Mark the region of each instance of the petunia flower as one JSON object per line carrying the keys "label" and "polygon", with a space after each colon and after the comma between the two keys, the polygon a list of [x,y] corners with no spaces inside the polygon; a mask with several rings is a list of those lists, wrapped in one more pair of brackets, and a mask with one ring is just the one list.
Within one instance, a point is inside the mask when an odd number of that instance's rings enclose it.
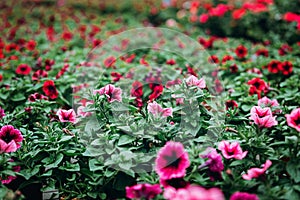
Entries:
{"label": "petunia flower", "polygon": [[272,164],[273,163],[269,160],[268,159],[262,167],[264,168],[252,168],[247,171],[247,174],[243,174],[242,177],[242,178],[246,180],[250,180],[254,178],[256,178],[260,176],[265,173],[265,172]]}
{"label": "petunia flower", "polygon": [[148,104],[147,108],[149,113],[152,113],[155,117],[159,117],[160,116],[165,117],[172,116],[173,110],[172,112],[172,108],[162,108],[161,105],[154,101],[152,103],[148,103]]}
{"label": "petunia flower", "polygon": [[56,99],[58,96],[58,92],[55,85],[53,80],[48,80],[44,82],[43,86],[43,90],[46,95],[51,99]]}
{"label": "petunia flower", "polygon": [[203,158],[208,158],[208,160],[202,165],[198,167],[201,168],[207,166],[208,166],[210,171],[219,173],[219,172],[223,171],[224,167],[224,165],[222,161],[222,157],[221,155],[217,153],[216,149],[209,147],[208,147],[204,153],[199,156]]}
{"label": "petunia flower", "polygon": [[1,106],[0,108],[0,119],[2,119],[5,115],[5,113],[4,108],[3,110]]}
{"label": "petunia flower", "polygon": [[242,45],[239,45],[235,50],[235,52],[238,58],[245,58],[247,54],[247,48]]}
{"label": "petunia flower", "polygon": [[4,125],[0,130],[0,153],[4,152],[7,153],[14,152],[21,147],[21,144],[19,144],[23,141],[23,137],[20,131],[12,126],[10,125]]}
{"label": "petunia flower", "polygon": [[223,194],[221,190],[217,188],[214,188],[206,189],[202,187],[195,185],[191,185],[186,188],[181,188],[176,190],[176,189],[171,187],[165,188],[164,194],[163,195],[165,199],[170,200],[223,200],[225,199]]}
{"label": "petunia flower", "polygon": [[288,124],[290,127],[295,128],[299,133],[300,131],[300,108],[298,108],[294,110],[289,114],[286,114],[285,116]]}
{"label": "petunia flower", "polygon": [[[276,99],[272,99],[272,100],[265,96],[265,97],[262,98],[258,100],[258,106],[263,107],[270,107],[270,108],[274,107],[276,108],[280,106],[277,100]],[[276,113],[281,113],[282,111],[281,109],[277,109],[273,112]]]}
{"label": "petunia flower", "polygon": [[144,184],[139,184],[129,187],[127,185],[126,190],[126,197],[132,199],[146,199],[146,200],[155,198],[156,196],[162,192],[162,189],[161,189],[159,184],[152,185],[147,183],[142,183]]}
{"label": "petunia flower", "polygon": [[186,79],[186,82],[189,87],[190,86],[197,86],[202,89],[206,87],[206,84],[204,79],[203,78],[199,79],[196,77],[192,75],[190,76]]}
{"label": "petunia flower", "polygon": [[251,108],[250,113],[251,114],[250,119],[254,121],[254,123],[258,125],[261,128],[269,128],[278,124],[277,120],[276,122],[276,117],[273,117],[271,109],[269,107],[263,108],[262,108],[258,106],[255,106]]}
{"label": "petunia flower", "polygon": [[241,148],[239,143],[238,142],[234,142],[230,143],[227,141],[221,141],[218,146],[218,148],[222,153],[225,158],[228,159],[234,158],[240,160],[244,158],[247,155],[248,151],[244,151],[244,153]]}
{"label": "petunia flower", "polygon": [[168,179],[184,177],[186,172],[186,167],[187,169],[190,165],[188,154],[184,149],[183,145],[179,142],[176,142],[170,141],[165,144],[165,146],[160,149],[157,155],[157,157],[155,161],[155,170],[161,179],[168,180]]}
{"label": "petunia flower", "polygon": [[31,67],[29,65],[25,64],[21,64],[17,67],[16,72],[17,74],[22,75],[26,75],[30,74],[31,70]]}
{"label": "petunia flower", "polygon": [[121,97],[122,91],[120,88],[117,88],[113,85],[109,84],[103,87],[98,90],[94,90],[94,94],[96,94],[105,95],[110,103],[116,101],[121,102],[122,100],[122,95]]}
{"label": "petunia flower", "polygon": [[258,196],[256,194],[252,194],[244,192],[235,192],[232,196],[231,194],[230,200],[259,200]]}
{"label": "petunia flower", "polygon": [[57,117],[58,115],[60,121],[63,122],[67,122],[76,123],[76,114],[74,110],[72,109],[67,110],[61,109],[59,109],[56,114],[57,114]]}

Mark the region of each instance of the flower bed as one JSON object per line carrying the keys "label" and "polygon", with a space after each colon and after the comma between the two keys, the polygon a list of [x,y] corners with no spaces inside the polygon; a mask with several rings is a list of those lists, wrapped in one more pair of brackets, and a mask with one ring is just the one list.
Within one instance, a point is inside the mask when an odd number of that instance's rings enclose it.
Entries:
{"label": "flower bed", "polygon": [[[115,7],[104,4],[96,5],[93,0],[89,5],[60,1],[56,3],[34,2],[23,2],[1,3],[2,18],[0,44],[0,178],[0,199],[39,199],[46,198],[75,199],[211,199],[215,200],[230,199],[300,199],[300,165],[299,161],[300,105],[299,13],[297,9],[283,6],[281,2],[257,1],[249,3],[212,4],[195,1],[175,4],[165,1],[163,5],[156,1],[146,1],[146,9],[138,3]],[[257,21],[266,21],[266,27]],[[274,19],[279,26],[272,28],[274,23]]]}

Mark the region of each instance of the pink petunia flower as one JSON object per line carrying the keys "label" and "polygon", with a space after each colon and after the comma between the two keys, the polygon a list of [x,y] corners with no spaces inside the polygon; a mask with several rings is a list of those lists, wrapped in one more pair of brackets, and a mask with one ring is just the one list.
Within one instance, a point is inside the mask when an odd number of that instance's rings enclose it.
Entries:
{"label": "pink petunia flower", "polygon": [[[265,96],[265,97],[262,98],[258,100],[258,106],[263,107],[270,107],[270,108],[274,107],[276,108],[280,106],[277,100],[276,99],[272,99],[272,100]],[[277,109],[273,112],[276,113],[281,113],[282,111],[281,109]]]}
{"label": "pink petunia flower", "polygon": [[[3,185],[4,184],[9,184],[9,183],[17,178],[18,177],[14,176],[9,175],[6,179],[1,179],[1,176],[0,179]],[[20,172],[21,168],[20,166],[14,166],[13,169],[14,172]],[[12,162],[14,161],[12,160],[11,160]]]}
{"label": "pink petunia flower", "polygon": [[240,160],[244,158],[247,155],[248,151],[244,151],[244,153],[241,148],[239,143],[238,142],[234,142],[230,143],[227,141],[221,141],[218,146],[218,148],[222,153],[225,158],[228,159],[234,158]]}
{"label": "pink petunia flower", "polygon": [[4,108],[3,110],[0,106],[0,119],[2,119],[5,115],[5,113]]}
{"label": "pink petunia flower", "polygon": [[208,160],[202,165],[198,167],[201,168],[207,166],[209,167],[210,171],[215,172],[219,172],[223,171],[224,167],[224,165],[222,161],[222,157],[221,155],[217,153],[216,149],[209,147],[208,147],[204,153],[199,156],[203,158],[208,158]]}
{"label": "pink petunia flower", "polygon": [[148,103],[147,110],[148,108],[148,112],[152,113],[155,117],[159,116],[165,117],[172,116],[173,110],[172,112],[172,108],[162,108],[157,102],[153,101],[153,103]]}
{"label": "pink petunia flower", "polygon": [[95,94],[105,95],[108,99],[108,100],[110,103],[114,101],[118,101],[121,102],[122,100],[122,95],[121,97],[122,91],[120,88],[117,88],[113,85],[109,84],[103,87],[98,90],[95,90],[94,93]]}
{"label": "pink petunia flower", "polygon": [[204,79],[203,78],[199,79],[196,77],[192,75],[190,76],[186,79],[186,82],[189,87],[190,86],[197,86],[201,89],[206,88],[206,84]]}
{"label": "pink petunia flower", "polygon": [[232,196],[231,194],[230,200],[259,200],[258,196],[256,194],[252,194],[244,192],[235,192]]}
{"label": "pink petunia flower", "polygon": [[285,116],[287,120],[288,125],[293,128],[295,128],[299,133],[300,131],[300,108],[298,108],[294,110],[289,114],[286,114]]}
{"label": "pink petunia flower", "polygon": [[93,114],[91,112],[87,112],[83,110],[86,109],[87,106],[93,104],[90,102],[86,102],[85,105],[82,105],[77,108],[77,112],[78,116],[85,117],[91,116]]}
{"label": "pink petunia flower", "polygon": [[154,198],[163,191],[161,189],[159,184],[152,185],[147,183],[143,183],[145,184],[139,184],[129,187],[127,185],[126,190],[126,197],[129,198],[133,198],[142,199],[140,198],[150,199]]}
{"label": "pink petunia flower", "polygon": [[273,117],[272,113],[270,108],[266,107],[267,108],[262,108],[259,106],[255,106],[251,108],[250,113],[251,114],[250,119],[254,121],[254,123],[258,125],[261,128],[266,127],[264,128],[269,128],[278,124],[278,123],[275,118],[277,117]]}
{"label": "pink petunia flower", "polygon": [[2,127],[0,131],[0,153],[4,152],[7,153],[14,152],[21,147],[20,143],[23,141],[23,137],[20,131],[12,126],[10,125],[6,125]]}
{"label": "pink petunia flower", "polygon": [[59,109],[56,114],[57,114],[57,117],[58,115],[60,121],[63,122],[67,122],[76,123],[76,114],[74,110],[72,109],[67,110],[61,109]]}
{"label": "pink petunia flower", "polygon": [[155,170],[161,179],[168,180],[168,179],[184,177],[186,172],[186,167],[187,169],[190,165],[188,154],[184,149],[183,145],[179,142],[177,142],[169,141],[159,151],[155,162]]}
{"label": "pink petunia flower", "polygon": [[242,178],[246,180],[250,180],[254,178],[256,178],[265,173],[265,172],[272,164],[273,163],[269,160],[268,159],[262,167],[264,168],[252,168],[247,171],[247,174],[243,174],[242,177]]}
{"label": "pink petunia flower", "polygon": [[217,188],[214,188],[206,189],[202,187],[194,185],[191,185],[186,188],[181,188],[176,190],[175,188],[171,187],[165,188],[164,194],[163,195],[165,199],[170,200],[223,200],[225,199],[223,194],[221,190]]}

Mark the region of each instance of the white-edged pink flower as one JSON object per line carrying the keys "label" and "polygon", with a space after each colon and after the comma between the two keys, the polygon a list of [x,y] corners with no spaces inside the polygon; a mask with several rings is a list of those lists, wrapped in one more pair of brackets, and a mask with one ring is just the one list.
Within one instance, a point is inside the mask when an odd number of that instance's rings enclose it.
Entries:
{"label": "white-edged pink flower", "polygon": [[286,114],[285,116],[288,124],[290,127],[295,128],[299,133],[300,131],[300,108],[298,108],[294,110],[289,114]]}
{"label": "white-edged pink flower", "polygon": [[173,112],[172,108],[162,108],[157,102],[153,101],[152,103],[148,103],[147,110],[148,108],[148,112],[152,113],[153,115],[157,117],[160,116],[165,117],[172,116]]}
{"label": "white-edged pink flower", "polygon": [[227,159],[235,158],[236,159],[240,160],[244,158],[247,155],[248,151],[244,151],[244,153],[241,148],[239,143],[238,142],[234,142],[230,143],[227,141],[221,141],[218,146],[218,148],[222,153],[223,156]]}
{"label": "white-edged pink flower", "polygon": [[116,101],[121,102],[122,100],[122,92],[121,88],[117,88],[113,85],[109,84],[103,87],[98,90],[94,90],[94,92],[92,93],[96,94],[105,95],[110,103],[114,101]]}
{"label": "white-edged pink flower", "polygon": [[74,110],[72,109],[67,110],[61,109],[59,109],[56,114],[57,114],[57,117],[58,115],[60,121],[63,122],[67,122],[76,123],[76,114]]}
{"label": "white-edged pink flower", "polygon": [[19,144],[23,141],[23,137],[21,133],[18,129],[16,129],[11,125],[4,125],[0,130],[0,153],[5,152],[5,153],[9,153],[17,151],[21,146],[21,144]]}
{"label": "white-edged pink flower", "polygon": [[259,106],[255,106],[251,108],[250,113],[251,114],[250,119],[254,121],[254,123],[258,125],[261,128],[266,127],[264,128],[269,128],[278,124],[277,120],[276,122],[276,117],[273,117],[271,109],[269,107],[263,108],[262,108]]}
{"label": "white-edged pink flower", "polygon": [[157,155],[157,157],[155,161],[155,170],[158,175],[159,175],[160,179],[168,180],[169,179],[176,178],[180,178],[185,176],[186,170],[190,165],[188,154],[184,149],[183,145],[179,142],[170,141],[165,144],[165,146],[160,149]]}
{"label": "white-edged pink flower", "polygon": [[262,167],[264,168],[252,168],[247,171],[247,174],[243,174],[242,177],[242,178],[246,180],[250,180],[254,178],[256,178],[265,173],[265,172],[272,164],[273,163],[269,160],[268,159]]}
{"label": "white-edged pink flower", "polygon": [[192,75],[190,76],[186,79],[186,82],[189,87],[190,86],[197,86],[201,89],[206,88],[206,84],[204,79],[203,78],[199,79],[193,75]]}

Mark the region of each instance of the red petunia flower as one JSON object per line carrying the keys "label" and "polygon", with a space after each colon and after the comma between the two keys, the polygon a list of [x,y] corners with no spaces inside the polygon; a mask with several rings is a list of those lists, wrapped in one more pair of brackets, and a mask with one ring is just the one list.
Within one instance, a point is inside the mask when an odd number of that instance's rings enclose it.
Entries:
{"label": "red petunia flower", "polygon": [[31,51],[35,49],[36,45],[36,42],[33,40],[29,40],[26,45],[26,48]]}
{"label": "red petunia flower", "polygon": [[152,101],[158,98],[162,93],[164,88],[163,89],[163,85],[159,84],[161,85],[152,84],[152,87],[151,84],[149,84],[150,88],[152,88],[152,92],[153,91],[149,96],[149,100]]}
{"label": "red petunia flower", "polygon": [[274,73],[274,74],[278,73],[281,68],[281,62],[277,60],[273,60],[268,64],[267,68],[268,66],[268,70],[270,73]]}
{"label": "red petunia flower", "polygon": [[292,47],[291,47],[287,44],[283,44],[278,50],[279,55],[282,56],[288,54],[288,53],[293,51]]}
{"label": "red petunia flower", "polygon": [[21,64],[17,67],[16,72],[17,74],[22,75],[28,75],[31,71],[31,67],[29,65],[25,64]]}
{"label": "red petunia flower", "polygon": [[104,60],[104,66],[108,68],[110,67],[114,67],[113,66],[116,61],[116,58],[112,56],[109,57]]}
{"label": "red petunia flower", "polygon": [[33,73],[32,78],[33,81],[38,81],[41,77],[45,77],[44,78],[48,76],[48,73],[46,71],[42,70],[37,70],[37,71]]}
{"label": "red petunia flower", "polygon": [[231,60],[235,59],[230,55],[225,55],[222,59],[222,61],[221,61],[223,64],[230,60]]}
{"label": "red petunia flower", "polygon": [[68,41],[72,40],[73,36],[74,35],[70,32],[68,31],[64,31],[66,32],[63,32],[61,37],[66,41]]}
{"label": "red petunia flower", "polygon": [[242,8],[238,9],[237,9],[232,12],[232,18],[236,20],[238,20],[242,18],[246,13],[246,9]]}
{"label": "red petunia flower", "polygon": [[126,190],[126,197],[132,199],[152,199],[156,197],[156,196],[162,192],[162,189],[161,189],[159,184],[152,185],[147,183],[143,183],[145,184],[139,184],[129,187],[127,185]]}
{"label": "red petunia flower", "polygon": [[242,45],[239,45],[235,50],[235,52],[238,58],[245,58],[247,54],[247,48]]}
{"label": "red petunia flower", "polygon": [[159,150],[155,163],[155,170],[161,179],[168,180],[168,179],[184,177],[186,172],[186,167],[187,169],[190,165],[188,154],[184,149],[183,145],[181,143],[177,142],[170,141],[166,143],[164,147]]}
{"label": "red petunia flower", "polygon": [[219,63],[219,60],[217,56],[215,55],[213,55],[208,58],[208,62],[213,64],[216,63],[216,64]]}
{"label": "red petunia flower", "polygon": [[209,17],[210,16],[206,13],[204,13],[200,15],[199,18],[199,22],[202,23],[206,23],[208,21]]}
{"label": "red petunia flower", "polygon": [[20,143],[23,141],[23,137],[20,131],[12,126],[10,125],[6,125],[2,127],[0,131],[0,153],[6,152],[7,153],[14,152],[21,147]]}
{"label": "red petunia flower", "polygon": [[269,53],[267,49],[258,49],[255,54],[258,56],[262,56],[267,57],[269,56]]}
{"label": "red petunia flower", "polygon": [[286,75],[290,75],[291,74],[293,70],[293,66],[291,62],[287,61],[284,61],[284,63],[283,61],[279,67],[279,71],[280,70],[282,74]]}
{"label": "red petunia flower", "polygon": [[258,99],[262,98],[261,97],[261,93],[264,92],[265,94],[269,91],[269,87],[265,81],[259,78],[254,78],[250,80],[246,83],[249,85],[250,85],[249,94],[251,95],[256,94],[258,95]]}
{"label": "red petunia flower", "polygon": [[44,82],[43,86],[43,90],[46,95],[51,99],[56,99],[58,96],[58,92],[55,85],[53,80],[48,80]]}
{"label": "red petunia flower", "polygon": [[232,100],[228,100],[225,102],[226,110],[231,109],[238,108],[238,105],[236,101]]}

